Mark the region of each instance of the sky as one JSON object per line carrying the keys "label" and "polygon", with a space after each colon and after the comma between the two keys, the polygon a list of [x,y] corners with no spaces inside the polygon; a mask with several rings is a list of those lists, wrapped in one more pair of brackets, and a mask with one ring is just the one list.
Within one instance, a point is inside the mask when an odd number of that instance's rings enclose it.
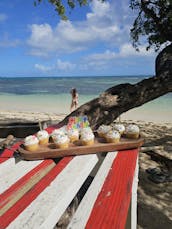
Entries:
{"label": "sky", "polygon": [[143,43],[140,47],[140,52],[135,51],[131,44],[130,34],[130,30],[138,12],[133,12],[129,6],[129,0],[113,0],[102,3],[98,0],[94,0],[86,7],[77,7],[73,10],[67,11],[68,21],[61,20],[48,0],[44,0],[40,5],[34,6],[34,0],[0,0],[0,77],[30,77],[53,76],[110,76],[143,75],[155,75],[154,66],[156,54],[152,49],[148,53],[145,48],[147,44]]}

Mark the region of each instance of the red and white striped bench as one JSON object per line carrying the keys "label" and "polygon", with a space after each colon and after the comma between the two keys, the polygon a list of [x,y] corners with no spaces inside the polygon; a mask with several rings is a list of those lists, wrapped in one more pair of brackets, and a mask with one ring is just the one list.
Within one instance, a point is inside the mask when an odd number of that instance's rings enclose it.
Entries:
{"label": "red and white striped bench", "polygon": [[[36,229],[41,228],[48,229],[54,227],[69,205],[85,181],[99,161],[99,157],[95,154],[86,155],[71,157],[64,157],[57,164],[52,160],[24,161],[13,157],[13,152],[19,145],[19,143],[13,146],[11,150],[6,149],[1,155],[0,164],[0,229],[8,228],[15,229],[35,228]],[[131,221],[129,227],[136,228],[136,217],[138,166],[138,149],[110,152],[106,154],[92,182],[77,209],[67,228],[74,229],[82,229],[86,228],[90,229],[97,228],[120,229],[125,228],[131,199]],[[51,128],[47,129],[51,132]]]}

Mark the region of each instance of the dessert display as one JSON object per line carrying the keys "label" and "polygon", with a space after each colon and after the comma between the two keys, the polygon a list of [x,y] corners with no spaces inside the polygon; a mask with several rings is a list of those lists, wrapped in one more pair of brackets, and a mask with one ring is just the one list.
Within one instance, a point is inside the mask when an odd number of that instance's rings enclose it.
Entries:
{"label": "dessert display", "polygon": [[26,150],[31,151],[36,151],[38,149],[39,145],[39,141],[37,137],[33,135],[31,135],[27,136],[24,140],[24,146]]}
{"label": "dessert display", "polygon": [[108,133],[107,132],[105,137],[107,142],[110,143],[118,143],[120,140],[120,133],[118,131],[114,130],[110,130]]}
{"label": "dessert display", "polygon": [[36,135],[39,141],[39,144],[44,145],[44,144],[48,144],[49,140],[49,135],[47,131],[45,130],[42,130],[38,131]]}
{"label": "dessert display", "polygon": [[95,137],[92,131],[87,129],[87,127],[85,131],[83,130],[82,130],[80,138],[81,142],[82,145],[87,146],[95,144],[94,143],[94,139]]}
{"label": "dessert display", "polygon": [[119,123],[118,125],[117,123],[113,125],[113,129],[117,130],[120,134],[121,135],[123,135],[125,130],[125,126],[124,125]]}
{"label": "dessert display", "polygon": [[98,136],[100,137],[104,137],[105,138],[106,137],[106,133],[110,131],[112,128],[110,125],[103,125],[99,126],[99,128],[97,130]]}
{"label": "dessert display", "polygon": [[70,141],[67,135],[65,134],[55,134],[57,135],[53,135],[53,140],[55,144],[57,147],[57,148],[64,149],[68,148],[69,147],[69,143]]}
{"label": "dessert display", "polygon": [[[127,125],[126,127],[122,124],[107,125],[103,125],[99,126],[97,132],[92,130],[87,119],[86,119],[84,115],[83,119],[76,117],[76,120],[73,116],[67,126],[62,127],[58,129],[54,129],[50,135],[48,134],[47,130],[41,130],[37,132],[35,136],[33,135],[28,136],[24,139],[24,143],[21,146],[19,151],[25,160],[35,160],[49,158],[55,158],[74,155],[80,155],[94,153],[104,152],[108,152],[116,150],[131,149],[139,147],[143,144],[143,140],[140,136],[139,126],[132,124]],[[51,137],[51,141],[48,141],[49,135]]]}
{"label": "dessert display", "polygon": [[139,137],[140,131],[138,126],[134,124],[131,124],[127,126],[125,130],[125,136],[128,138],[134,139],[138,139]]}

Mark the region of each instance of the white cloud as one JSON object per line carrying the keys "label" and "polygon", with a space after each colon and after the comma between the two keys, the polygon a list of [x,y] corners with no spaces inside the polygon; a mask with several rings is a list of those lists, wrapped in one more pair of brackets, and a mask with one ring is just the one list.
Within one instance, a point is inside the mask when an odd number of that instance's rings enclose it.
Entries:
{"label": "white cloud", "polygon": [[100,53],[95,53],[90,55],[86,58],[84,59],[91,60],[102,60],[106,61],[113,60],[117,58],[121,58],[132,57],[138,56],[142,57],[151,56],[155,55],[155,52],[152,50],[146,51],[146,46],[140,46],[139,49],[140,50],[139,52],[135,50],[135,49],[131,44],[127,43],[124,44],[123,44],[119,47],[119,51],[117,52],[116,50],[116,52],[109,50],[104,51],[106,52]]}
{"label": "white cloud", "polygon": [[91,60],[97,61],[101,60],[108,61],[113,59],[116,58],[116,53],[112,51],[108,50],[107,50],[103,53],[96,53],[91,55],[86,58],[86,59]]}
{"label": "white cloud", "polygon": [[75,69],[76,65],[67,61],[63,61],[59,59],[58,59],[56,63],[57,64],[55,64],[51,66],[47,66],[40,64],[36,64],[34,65],[35,69],[36,69],[42,72],[50,72],[54,70],[58,70],[68,72],[73,71],[71,70]]}
{"label": "white cloud", "polygon": [[104,4],[103,4],[99,1],[93,1],[92,4],[92,13],[88,13],[87,16],[88,19],[100,17],[107,15],[109,11],[110,7],[110,6],[109,2],[104,2]]}
{"label": "white cloud", "polygon": [[118,53],[117,51],[106,50],[105,52],[101,53],[96,53],[88,55],[86,58],[83,58],[83,62],[85,62],[81,65],[81,69],[85,69],[86,70],[90,68],[90,67],[93,69],[100,69],[98,70],[104,69],[108,69],[109,66],[118,65],[118,66],[127,61],[131,64],[131,62],[135,63],[136,62],[136,58],[141,60],[142,61],[148,61],[149,58],[155,57],[155,53],[153,50],[147,51],[146,50],[146,46],[140,46],[140,51],[138,52],[133,48],[131,44],[127,43],[120,45]]}
{"label": "white cloud", "polygon": [[46,72],[50,71],[55,67],[40,65],[42,64],[35,64],[35,68],[38,70],[43,71],[41,72]]}
{"label": "white cloud", "polygon": [[155,54],[156,53],[152,50],[146,51],[146,46],[140,46],[139,48],[139,52],[135,50],[133,46],[131,44],[127,43],[123,44],[120,48],[120,51],[119,56],[123,57],[136,56],[151,56]]}
{"label": "white cloud", "polygon": [[[147,52],[145,46],[140,46],[140,52],[136,52],[130,43],[130,36],[129,38],[130,29],[135,17],[131,9],[129,9],[129,1],[127,0],[104,2],[103,3],[97,0],[93,0],[90,6],[91,12],[87,13],[85,20],[72,22],[70,21],[61,21],[54,27],[47,23],[38,25],[37,23],[30,26],[31,34],[28,43],[31,48],[30,54],[37,56],[46,57],[50,55],[60,56],[62,54],[70,54],[76,52],[87,51],[82,53],[83,58],[80,58],[77,64],[77,70],[81,69],[86,71],[91,69],[101,71],[101,69],[107,69],[111,66],[122,66],[122,63],[131,63],[132,61],[136,62],[136,58],[142,61],[147,60],[154,55],[154,51]],[[54,69],[58,69],[60,71],[67,71],[69,72],[76,69],[76,64],[58,59],[56,64],[54,65]],[[97,53],[93,53],[95,49],[99,51]],[[92,53],[85,57],[86,53]]]}
{"label": "white cloud", "polygon": [[62,53],[68,53],[77,52],[91,47],[99,42],[108,46],[114,45],[117,46],[124,40],[126,41],[128,38],[128,25],[122,26],[115,18],[117,17],[116,12],[119,10],[111,7],[110,3],[106,2],[102,3],[98,0],[94,0],[91,6],[92,12],[87,14],[85,21],[69,22],[71,21],[60,21],[55,28],[48,24],[47,23],[39,25],[37,24],[30,25],[31,35],[28,41],[29,46],[31,46],[32,50],[31,54],[35,55],[43,53],[47,55],[51,53],[55,53],[58,55]]}
{"label": "white cloud", "polygon": [[6,21],[8,17],[6,14],[2,13],[0,13],[0,23]]}
{"label": "white cloud", "polygon": [[61,61],[59,58],[57,61],[57,69],[64,71],[68,71],[73,70],[76,66],[76,65],[66,61],[65,63],[65,61]]}

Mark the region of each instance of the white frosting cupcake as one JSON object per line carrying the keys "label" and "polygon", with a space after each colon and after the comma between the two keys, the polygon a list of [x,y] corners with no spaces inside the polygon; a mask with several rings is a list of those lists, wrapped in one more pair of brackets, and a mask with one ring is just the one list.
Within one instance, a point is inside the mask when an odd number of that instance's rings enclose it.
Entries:
{"label": "white frosting cupcake", "polygon": [[38,146],[39,141],[37,137],[33,135],[31,135],[27,136],[24,140],[24,145],[26,149],[26,150],[33,151],[37,150],[39,145]]}
{"label": "white frosting cupcake", "polygon": [[106,134],[106,138],[107,142],[111,143],[115,143],[119,142],[120,138],[120,133],[116,130],[111,130],[107,133]]}
{"label": "white frosting cupcake", "polygon": [[37,132],[37,137],[39,141],[39,144],[47,144],[49,140],[49,135],[47,131],[45,130],[41,130]]}
{"label": "white frosting cupcake", "polygon": [[110,125],[103,125],[99,126],[99,127],[97,131],[98,135],[101,137],[105,137],[106,133],[110,131],[112,128]]}
{"label": "white frosting cupcake", "polygon": [[39,142],[38,138],[34,135],[30,135],[28,136],[24,139],[24,143],[26,146],[29,145],[37,144]]}
{"label": "white frosting cupcake", "polygon": [[117,130],[121,135],[123,134],[125,130],[125,126],[122,124],[115,124],[113,127],[113,129]]}
{"label": "white frosting cupcake", "polygon": [[65,134],[69,133],[68,132],[67,125],[65,125],[62,127],[58,129],[63,132]]}
{"label": "white frosting cupcake", "polygon": [[80,129],[80,134],[85,133],[92,133],[93,132],[91,128],[89,127],[85,127]]}
{"label": "white frosting cupcake", "polygon": [[94,140],[95,136],[94,136],[93,132],[85,131],[84,133],[83,131],[80,137],[80,138],[82,145],[90,145],[94,144]]}
{"label": "white frosting cupcake", "polygon": [[55,144],[56,144],[58,148],[68,148],[69,144],[69,140],[70,141],[67,135],[63,134],[55,134],[57,135],[53,135],[53,140]]}
{"label": "white frosting cupcake", "polygon": [[77,141],[79,138],[79,133],[78,129],[74,129],[73,128],[69,129],[67,133],[69,138],[71,142]]}
{"label": "white frosting cupcake", "polygon": [[129,124],[126,128],[125,132],[126,136],[126,137],[130,138],[134,138],[135,139],[139,137],[140,130],[138,126],[134,124]]}
{"label": "white frosting cupcake", "polygon": [[64,134],[64,130],[61,128],[57,129],[54,129],[51,134],[52,138],[54,135],[63,134]]}

